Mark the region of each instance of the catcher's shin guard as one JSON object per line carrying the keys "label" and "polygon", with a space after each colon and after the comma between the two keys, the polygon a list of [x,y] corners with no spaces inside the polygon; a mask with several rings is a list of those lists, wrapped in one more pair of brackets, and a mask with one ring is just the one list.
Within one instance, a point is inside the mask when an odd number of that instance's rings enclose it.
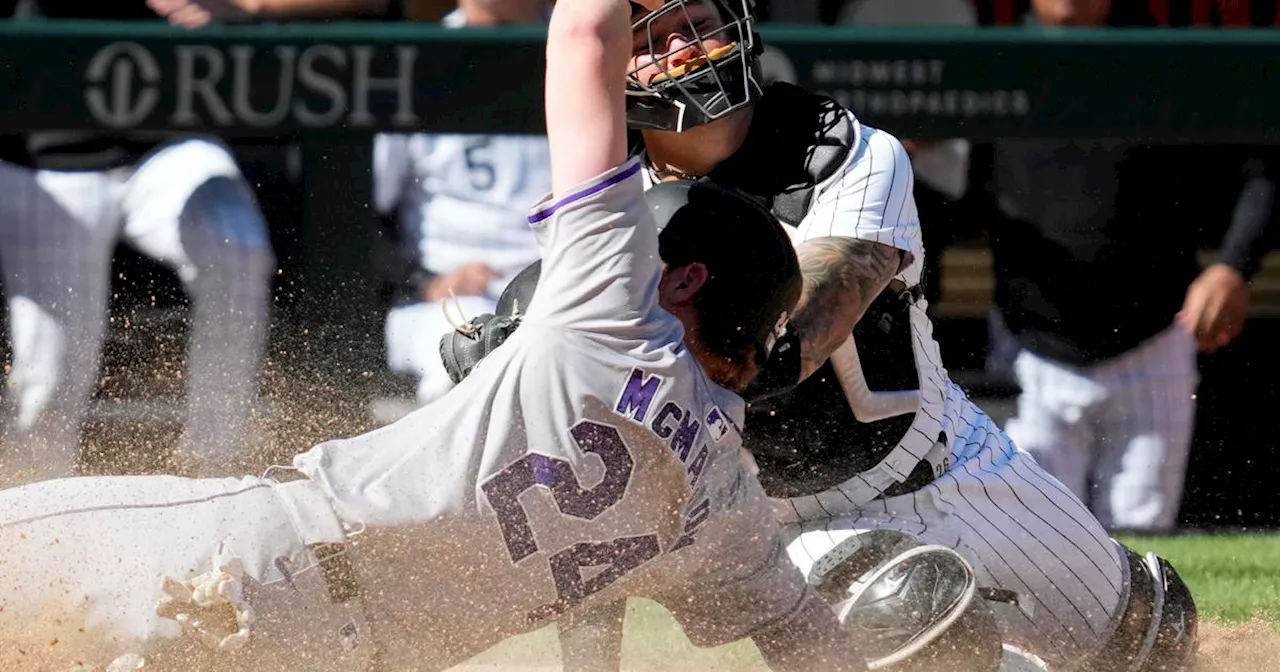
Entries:
{"label": "catcher's shin guard", "polygon": [[973,568],[953,550],[939,545],[926,545],[908,534],[877,529],[848,538],[817,561],[810,572],[809,583],[836,609],[843,624],[854,634],[871,670],[911,671],[940,670],[974,672],[999,670],[1002,657],[1002,638],[993,612],[978,592]]}
{"label": "catcher's shin guard", "polygon": [[1198,615],[1190,590],[1167,561],[1151,552],[1143,556],[1117,542],[1124,552],[1128,567],[1125,598],[1114,633],[1099,652],[1081,669],[1087,672],[1184,672],[1193,669],[1197,645]]}

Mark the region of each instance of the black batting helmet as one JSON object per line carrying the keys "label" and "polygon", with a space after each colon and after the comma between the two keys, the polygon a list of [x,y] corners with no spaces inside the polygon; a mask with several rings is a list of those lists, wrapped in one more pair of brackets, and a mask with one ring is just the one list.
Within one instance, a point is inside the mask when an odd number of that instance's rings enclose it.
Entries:
{"label": "black batting helmet", "polygon": [[[662,261],[675,267],[697,262],[705,265],[710,277],[696,299],[700,316],[699,334],[702,341],[716,353],[735,359],[753,345],[756,362],[763,365],[800,297],[802,283],[798,260],[786,232],[771,213],[747,195],[704,181],[673,181],[659,183],[646,192],[645,199],[660,232],[659,249]],[[540,272],[540,261],[518,273],[503,291],[495,311],[499,315],[512,315],[524,310],[533,296]]]}

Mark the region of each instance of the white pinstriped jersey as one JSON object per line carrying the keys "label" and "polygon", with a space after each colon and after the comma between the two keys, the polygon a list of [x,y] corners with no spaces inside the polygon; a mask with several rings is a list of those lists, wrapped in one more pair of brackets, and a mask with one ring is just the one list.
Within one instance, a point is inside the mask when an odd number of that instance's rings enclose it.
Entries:
{"label": "white pinstriped jersey", "polygon": [[[833,175],[815,187],[812,204],[797,227],[785,227],[795,244],[816,237],[843,236],[872,241],[912,253],[913,261],[896,278],[910,288],[921,281],[924,253],[919,219],[913,196],[914,177],[910,158],[900,142],[889,133],[861,124],[851,112],[845,111],[854,125],[853,148]],[[932,451],[941,433],[946,435],[947,445],[952,447],[951,462],[961,461],[982,442],[966,441],[968,428],[958,427],[957,419],[967,401],[963,392],[947,377],[926,311],[927,303],[920,299],[910,309],[912,347],[917,368],[922,407],[903,439],[877,466],[817,495],[778,500],[778,515],[783,522],[826,518],[851,512],[878,496],[884,487],[906,478],[915,466]],[[935,454],[938,463],[948,456]],[[857,451],[860,446],[852,445],[848,449]],[[841,437],[830,437],[834,443]]]}
{"label": "white pinstriped jersey", "polygon": [[550,189],[550,159],[546,135],[419,134],[383,134],[376,137],[374,151],[375,203],[379,213],[396,213],[400,229],[425,270],[443,274],[467,262],[482,261],[496,269],[505,280],[537,259],[537,247],[526,223],[526,211]]}
{"label": "white pinstriped jersey", "polygon": [[[910,158],[900,141],[889,133],[863,124],[847,112],[855,125],[857,142],[841,169],[815,189],[814,202],[796,230],[789,230],[795,243],[822,236],[845,236],[879,243],[912,253],[912,263],[895,278],[911,288],[921,281],[924,253],[919,217],[913,197],[914,175]],[[883,480],[868,488],[868,480],[876,481],[876,474],[861,474],[818,495],[793,498],[778,508],[784,521],[823,518],[855,511],[878,495],[878,489],[905,477],[917,463],[933,450],[941,434],[946,436],[950,462],[959,463],[974,455],[982,445],[981,436],[968,436],[976,429],[959,422],[968,401],[964,393],[948,376],[926,312],[927,302],[920,298],[910,308],[912,346],[918,374],[921,406],[909,430],[892,452],[870,471],[880,472]]]}
{"label": "white pinstriped jersey", "polygon": [[468,656],[506,636],[531,630],[584,601],[635,595],[655,599],[673,611],[695,643],[716,644],[743,637],[796,609],[805,590],[804,578],[790,562],[777,528],[759,528],[769,518],[768,499],[744,462],[739,431],[745,406],[738,396],[711,383],[683,342],[683,325],[657,304],[660,269],[657,229],[645,206],[638,160],[631,159],[528,216],[543,252],[541,278],[519,329],[446,396],[393,424],[360,437],[324,443],[296,458],[295,464],[330,494],[341,519],[368,528],[358,539],[360,582],[370,587],[375,618],[405,632],[383,639],[423,650],[393,652],[398,661],[431,651]]}

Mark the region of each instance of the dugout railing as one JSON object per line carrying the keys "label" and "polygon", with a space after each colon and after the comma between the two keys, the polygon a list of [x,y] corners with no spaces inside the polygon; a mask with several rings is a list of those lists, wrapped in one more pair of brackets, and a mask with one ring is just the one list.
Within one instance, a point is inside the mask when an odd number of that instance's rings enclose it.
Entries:
{"label": "dugout railing", "polygon": [[[375,132],[538,132],[542,127],[542,29],[525,27],[454,29],[419,23],[260,24],[183,30],[158,23],[106,23],[35,19],[0,22],[0,131],[76,129],[140,132],[214,133],[229,139],[244,156],[263,157],[254,178],[271,223],[282,266],[275,299],[304,360],[357,387],[382,368],[381,323],[386,244],[371,207],[370,140]],[[868,122],[908,138],[1105,137],[1184,143],[1275,144],[1280,138],[1280,30],[1207,30],[855,29],[763,25],[765,78],[790,80],[840,99]],[[1212,490],[1232,493],[1206,509],[1209,518],[1259,519],[1236,504],[1275,496],[1239,485],[1239,474],[1280,473],[1270,440],[1273,427],[1229,423],[1240,400],[1276,399],[1270,380],[1280,368],[1274,356],[1278,264],[1268,263],[1259,282],[1257,315],[1238,346],[1206,363],[1201,410],[1198,454],[1225,455],[1228,448],[1248,444],[1251,453],[1220,473]],[[981,245],[948,251],[939,319],[939,336],[974,347],[950,348],[961,368],[971,368],[983,341],[981,324],[990,285]]]}

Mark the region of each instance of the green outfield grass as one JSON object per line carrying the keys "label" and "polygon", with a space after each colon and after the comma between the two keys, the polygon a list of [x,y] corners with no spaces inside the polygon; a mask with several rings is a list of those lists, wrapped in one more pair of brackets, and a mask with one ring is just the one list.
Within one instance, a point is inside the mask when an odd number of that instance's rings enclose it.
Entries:
{"label": "green outfield grass", "polygon": [[1157,537],[1121,537],[1122,541],[1138,552],[1153,551],[1169,560],[1191,588],[1200,613],[1211,620],[1228,623],[1239,623],[1256,616],[1280,626],[1280,535],[1225,535],[1209,534]]}
{"label": "green outfield grass", "polygon": [[[1138,552],[1153,551],[1170,560],[1193,591],[1202,618],[1230,625],[1258,617],[1270,622],[1280,635],[1280,535],[1221,535],[1196,534],[1179,536],[1125,536],[1120,539]],[[628,606],[623,654],[623,667],[630,671],[685,670],[762,671],[766,669],[752,644],[741,642],[712,649],[699,649],[691,645],[667,612],[655,603],[644,600],[631,600]],[[528,669],[559,664],[558,644],[553,627],[509,640],[474,659],[471,663]]]}

